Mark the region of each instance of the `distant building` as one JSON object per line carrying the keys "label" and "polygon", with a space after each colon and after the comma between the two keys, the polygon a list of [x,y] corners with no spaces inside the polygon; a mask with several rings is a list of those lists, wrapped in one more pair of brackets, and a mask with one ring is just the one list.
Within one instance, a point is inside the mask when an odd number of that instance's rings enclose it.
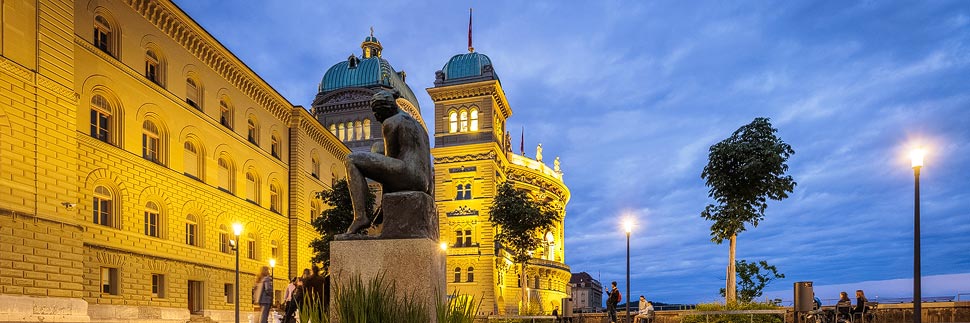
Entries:
{"label": "distant building", "polygon": [[587,272],[573,273],[570,283],[572,298],[574,312],[597,312],[603,310],[603,287],[599,281],[592,278]]}

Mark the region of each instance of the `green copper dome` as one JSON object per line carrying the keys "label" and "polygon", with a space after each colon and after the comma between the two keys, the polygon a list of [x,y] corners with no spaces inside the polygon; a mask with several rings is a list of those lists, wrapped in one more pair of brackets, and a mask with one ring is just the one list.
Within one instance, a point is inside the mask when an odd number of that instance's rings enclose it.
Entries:
{"label": "green copper dome", "polygon": [[489,79],[499,80],[492,67],[492,62],[488,56],[475,52],[470,53],[460,54],[454,56],[446,63],[442,69],[444,73],[444,80],[449,81],[463,78],[480,77],[485,77]]}
{"label": "green copper dome", "polygon": [[418,107],[418,101],[409,86],[405,83],[403,73],[396,72],[385,59],[375,56],[368,58],[359,58],[354,55],[345,60],[337,63],[327,70],[318,88],[319,92],[328,92],[344,88],[381,86],[394,88],[400,92],[402,97]]}

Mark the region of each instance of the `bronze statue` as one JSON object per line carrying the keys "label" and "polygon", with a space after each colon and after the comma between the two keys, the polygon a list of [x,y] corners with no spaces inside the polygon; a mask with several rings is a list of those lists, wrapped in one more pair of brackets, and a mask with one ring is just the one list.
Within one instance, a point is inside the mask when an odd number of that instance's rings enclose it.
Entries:
{"label": "bronze statue", "polygon": [[371,107],[376,118],[381,124],[384,141],[384,153],[370,152],[354,152],[349,154],[346,162],[348,185],[354,212],[354,219],[346,234],[358,234],[371,224],[365,212],[366,195],[368,191],[367,178],[371,179],[382,184],[384,194],[409,191],[421,192],[430,195],[434,187],[430,156],[430,146],[428,136],[423,127],[411,116],[399,108],[395,100],[401,96],[398,92],[382,90],[372,96]]}

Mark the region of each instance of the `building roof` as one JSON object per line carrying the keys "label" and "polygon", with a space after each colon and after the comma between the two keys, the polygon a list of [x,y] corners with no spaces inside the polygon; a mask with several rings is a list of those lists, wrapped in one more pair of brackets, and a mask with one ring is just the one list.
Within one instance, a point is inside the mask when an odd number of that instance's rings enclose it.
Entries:
{"label": "building roof", "polygon": [[328,69],[318,87],[318,92],[323,93],[346,88],[363,87],[390,87],[400,92],[402,98],[410,102],[420,111],[420,105],[413,92],[405,82],[406,75],[403,71],[399,72],[395,71],[388,61],[380,56],[380,45],[376,38],[372,35],[365,38],[361,48],[370,48],[373,52],[370,56],[360,57],[351,54],[346,60],[336,63]]}
{"label": "building roof", "polygon": [[440,83],[449,84],[476,82],[486,80],[499,80],[498,76],[495,72],[491,60],[487,55],[476,52],[453,55],[443,67],[436,85]]}
{"label": "building roof", "polygon": [[599,283],[599,281],[591,277],[592,276],[585,272],[581,272],[579,273],[573,273],[570,280],[570,284],[580,283],[585,281],[590,282],[594,282]]}

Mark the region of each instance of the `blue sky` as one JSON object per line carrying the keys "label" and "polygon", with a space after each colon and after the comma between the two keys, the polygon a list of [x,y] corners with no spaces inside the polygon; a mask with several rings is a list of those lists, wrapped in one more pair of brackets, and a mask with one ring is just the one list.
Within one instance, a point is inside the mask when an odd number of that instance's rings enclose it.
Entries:
{"label": "blue sky", "polygon": [[955,1],[781,1],[750,2],[616,1],[565,2],[559,1],[242,1],[176,0],[185,11],[294,104],[309,106],[325,70],[358,49],[371,26],[384,46],[383,56],[398,70],[404,70],[428,121],[433,122],[433,106],[424,89],[433,86],[434,74],[453,55],[466,52],[468,7],[475,7],[474,48],[492,59],[514,113],[508,124],[515,142],[524,126],[528,156],[541,141],[546,157],[561,156],[565,179],[572,192],[566,219],[566,258],[574,272],[586,271],[606,283],[615,280],[625,285],[625,239],[618,222],[622,215],[633,215],[638,223],[632,239],[632,294],[663,302],[716,301],[718,288],[723,287],[728,246],[710,243],[709,224],[698,215],[710,201],[700,173],[707,161],[707,149],[756,117],[770,117],[780,137],[795,148],[789,171],[798,184],[789,200],[770,202],[764,222],[738,236],[738,259],[766,260],[788,276],[768,287],[769,294],[790,299],[793,281],[813,281],[822,298],[837,298],[836,291],[865,287],[869,298],[911,296],[913,237],[913,176],[906,151],[919,143],[929,151],[922,174],[922,271],[933,284],[924,283],[923,296],[948,296],[970,291],[970,3]]}

